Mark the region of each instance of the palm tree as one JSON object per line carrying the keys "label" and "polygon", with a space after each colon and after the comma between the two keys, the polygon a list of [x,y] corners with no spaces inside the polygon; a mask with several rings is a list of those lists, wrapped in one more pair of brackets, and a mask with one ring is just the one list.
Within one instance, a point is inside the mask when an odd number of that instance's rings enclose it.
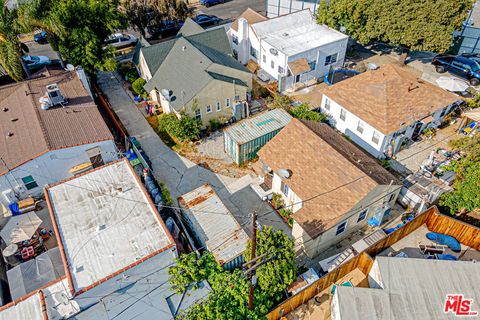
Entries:
{"label": "palm tree", "polygon": [[13,80],[18,81],[23,80],[23,75],[22,68],[29,77],[28,71],[24,62],[21,58],[23,54],[22,45],[17,36],[16,20],[17,18],[17,11],[8,9],[5,4],[5,0],[0,0],[0,64],[4,70]]}
{"label": "palm tree", "polygon": [[23,4],[18,9],[18,18],[16,22],[20,29],[21,29],[25,32],[30,32],[41,29],[45,31],[52,47],[55,51],[58,57],[62,67],[64,67],[64,63],[61,55],[57,47],[57,39],[64,34],[64,26],[48,13],[51,11],[52,1],[46,0],[34,0]]}

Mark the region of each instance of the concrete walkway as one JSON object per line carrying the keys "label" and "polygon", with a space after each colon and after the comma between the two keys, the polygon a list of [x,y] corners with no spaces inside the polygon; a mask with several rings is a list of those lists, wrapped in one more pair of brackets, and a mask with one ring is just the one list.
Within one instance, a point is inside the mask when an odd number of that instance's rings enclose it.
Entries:
{"label": "concrete walkway", "polygon": [[175,201],[180,196],[206,183],[212,186],[223,202],[244,228],[247,234],[251,235],[249,220],[249,213],[256,209],[259,215],[259,221],[261,225],[270,225],[276,230],[282,230],[291,237],[291,230],[276,213],[262,214],[271,211],[268,204],[261,201],[257,194],[251,189],[250,184],[257,179],[247,175],[238,179],[216,174],[194,163],[178,154],[165,145],[148,123],[129,95],[123,90],[121,76],[116,73],[99,73],[97,82],[102,91],[106,94],[113,109],[128,132],[130,136],[134,136],[140,143],[143,149],[149,157],[152,163],[152,167],[155,177],[165,183]]}

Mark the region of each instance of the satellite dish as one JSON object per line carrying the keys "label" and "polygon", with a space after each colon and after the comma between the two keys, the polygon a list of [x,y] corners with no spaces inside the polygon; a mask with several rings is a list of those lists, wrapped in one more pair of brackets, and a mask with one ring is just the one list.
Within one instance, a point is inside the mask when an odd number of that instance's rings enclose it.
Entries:
{"label": "satellite dish", "polygon": [[278,51],[274,48],[270,48],[270,50],[269,50],[271,54],[277,56],[278,55]]}
{"label": "satellite dish", "polygon": [[166,89],[161,89],[161,94],[167,99],[171,98],[170,97],[170,91]]}
{"label": "satellite dish", "polygon": [[279,169],[281,170],[277,170],[279,171],[277,172],[279,176],[283,179],[287,179],[291,177],[292,173],[290,170],[286,169]]}
{"label": "satellite dish", "polygon": [[66,67],[67,70],[70,71],[74,71],[75,69],[75,67],[71,64],[67,64]]}

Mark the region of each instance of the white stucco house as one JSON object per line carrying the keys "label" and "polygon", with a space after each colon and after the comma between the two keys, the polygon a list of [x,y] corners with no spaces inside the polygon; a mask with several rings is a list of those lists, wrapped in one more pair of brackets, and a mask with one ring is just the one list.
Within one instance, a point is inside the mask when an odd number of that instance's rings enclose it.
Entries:
{"label": "white stucco house", "polygon": [[246,64],[252,59],[261,69],[269,75],[271,80],[278,80],[278,91],[293,90],[300,84],[312,83],[333,69],[343,65],[348,42],[348,36],[324,25],[318,25],[310,10],[304,10],[270,19],[264,17],[250,9],[248,9],[234,21],[227,33],[234,53],[242,64]]}
{"label": "white stucco house", "polygon": [[329,115],[330,124],[340,131],[348,136],[358,145],[377,158],[392,157],[399,151],[402,144],[406,141],[418,137],[426,127],[438,127],[449,112],[462,103],[460,97],[425,81],[404,67],[393,64],[388,64],[334,84],[324,90],[320,106],[321,111]]}
{"label": "white stucco house", "polygon": [[45,186],[73,176],[77,172],[99,166],[118,158],[114,139],[91,96],[90,90],[81,70],[73,71],[65,71],[61,69],[45,69],[30,80],[0,87],[0,153],[0,213],[9,214],[8,204],[29,196],[42,194]]}
{"label": "white stucco house", "polygon": [[401,186],[396,178],[378,164],[376,160],[343,137],[327,124],[296,119],[292,119],[290,123],[262,148],[258,153],[259,158],[257,171],[265,186],[272,193],[280,194],[293,220],[292,234],[297,246],[302,248],[309,257],[315,258],[327,249],[366,225],[369,219],[374,218],[380,226],[385,223],[384,217],[389,215],[400,191]]}

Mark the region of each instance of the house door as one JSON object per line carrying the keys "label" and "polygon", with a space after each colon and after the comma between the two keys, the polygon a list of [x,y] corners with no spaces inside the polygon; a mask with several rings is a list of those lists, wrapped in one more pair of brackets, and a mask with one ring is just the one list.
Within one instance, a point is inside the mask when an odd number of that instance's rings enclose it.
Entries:
{"label": "house door", "polygon": [[411,139],[414,139],[418,137],[420,133],[421,129],[423,125],[423,123],[421,122],[417,122],[415,125],[415,127],[413,131]]}
{"label": "house door", "polygon": [[300,82],[300,74],[296,75],[294,77],[294,83],[296,83]]}
{"label": "house door", "polygon": [[264,183],[267,188],[267,190],[273,189],[272,188],[273,178],[273,174],[271,173],[267,173],[264,177]]}
{"label": "house door", "polygon": [[96,168],[104,165],[104,160],[103,160],[100,147],[94,147],[96,148],[89,149],[86,151],[91,163],[93,168]]}

